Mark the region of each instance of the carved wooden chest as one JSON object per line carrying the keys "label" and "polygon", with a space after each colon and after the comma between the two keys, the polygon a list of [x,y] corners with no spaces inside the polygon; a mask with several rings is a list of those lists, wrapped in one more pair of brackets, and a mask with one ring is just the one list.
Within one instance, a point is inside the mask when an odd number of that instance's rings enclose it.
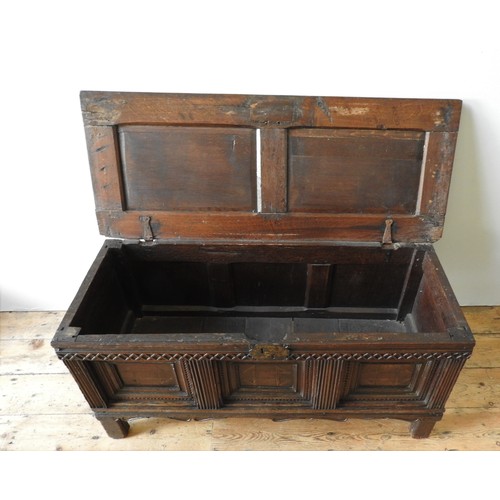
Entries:
{"label": "carved wooden chest", "polygon": [[432,246],[442,233],[461,106],[460,100],[441,100],[82,92],[81,97],[100,232],[108,237],[55,335],[52,343],[110,437],[126,437],[131,417],[163,417],[186,419],[247,416],[274,418],[395,418],[410,421],[413,437],[427,437],[444,412],[445,403],[475,343]]}

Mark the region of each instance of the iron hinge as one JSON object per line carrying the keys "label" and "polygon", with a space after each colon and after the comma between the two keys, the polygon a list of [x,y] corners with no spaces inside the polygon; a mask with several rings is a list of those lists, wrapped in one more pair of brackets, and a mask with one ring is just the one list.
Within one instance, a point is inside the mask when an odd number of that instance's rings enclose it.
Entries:
{"label": "iron hinge", "polygon": [[142,225],[142,229],[143,237],[139,240],[141,244],[150,245],[155,244],[156,240],[154,236],[151,224],[151,216],[140,216],[139,218]]}
{"label": "iron hinge", "polygon": [[392,233],[393,229],[394,220],[388,217],[385,221],[385,228],[383,233],[381,246],[385,249],[398,249],[400,246],[400,244],[394,242]]}

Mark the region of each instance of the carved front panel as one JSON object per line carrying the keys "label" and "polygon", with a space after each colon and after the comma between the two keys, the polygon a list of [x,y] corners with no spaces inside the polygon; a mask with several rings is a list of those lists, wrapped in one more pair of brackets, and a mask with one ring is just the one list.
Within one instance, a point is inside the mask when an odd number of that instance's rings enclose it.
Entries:
{"label": "carved front panel", "polygon": [[103,362],[95,362],[92,366],[102,388],[110,403],[117,403],[136,400],[147,402],[185,402],[192,403],[192,398],[181,363],[160,363],[126,362],[111,363]]}
{"label": "carved front panel", "polygon": [[244,361],[240,362],[226,362],[221,364],[221,372],[223,380],[224,394],[224,403],[229,404],[236,402],[249,401],[300,402],[306,401],[304,395],[304,382],[303,363],[287,361],[276,362],[260,361]]}
{"label": "carved front panel", "polygon": [[180,384],[176,371],[175,363],[149,364],[127,363],[120,363],[115,365],[124,384],[128,386],[156,386],[165,387],[174,390],[180,390],[179,384]]}
{"label": "carved front panel", "polygon": [[[206,356],[198,355],[160,355],[144,354],[138,355],[68,354],[64,361],[75,378],[92,408],[126,408],[140,402],[144,407],[211,410],[252,407],[264,403],[267,411],[294,407],[302,410],[383,409],[423,408],[442,410],[464,363],[470,353],[401,354],[397,353],[373,354],[293,354],[286,360],[262,360],[244,359],[249,355],[235,354]],[[82,361],[90,358],[113,359],[113,361]],[[126,361],[132,357],[138,361]],[[151,361],[139,361],[144,358]]]}
{"label": "carved front panel", "polygon": [[344,407],[355,406],[366,406],[370,407],[384,405],[392,402],[407,406],[427,407],[433,388],[432,382],[435,374],[438,369],[438,362],[432,360],[418,363],[412,362],[350,362],[347,372],[346,383],[340,405]]}
{"label": "carved front panel", "polygon": [[285,388],[296,389],[297,385],[297,363],[270,363],[248,362],[238,364],[238,370],[240,386],[249,388],[262,387]]}

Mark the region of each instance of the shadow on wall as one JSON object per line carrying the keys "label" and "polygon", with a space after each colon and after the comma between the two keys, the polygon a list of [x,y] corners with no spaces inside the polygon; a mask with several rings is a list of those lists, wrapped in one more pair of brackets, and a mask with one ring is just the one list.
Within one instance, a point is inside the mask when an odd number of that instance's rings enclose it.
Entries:
{"label": "shadow on wall", "polygon": [[[28,292],[26,293],[21,293],[17,290],[6,290],[5,287],[0,290],[0,311],[35,311],[46,310],[40,298],[34,294]],[[30,307],[29,304],[38,304],[38,306]],[[49,290],[46,295],[50,295]]]}
{"label": "shadow on wall", "polygon": [[494,250],[494,238],[489,229],[489,217],[491,216],[485,203],[485,198],[482,187],[487,180],[482,181],[481,177],[487,170],[478,148],[478,130],[474,122],[474,112],[473,107],[464,102],[462,113],[445,226],[442,240],[436,243],[436,250],[458,299],[460,305],[489,305],[494,294],[494,282],[497,278],[493,270],[495,265]]}

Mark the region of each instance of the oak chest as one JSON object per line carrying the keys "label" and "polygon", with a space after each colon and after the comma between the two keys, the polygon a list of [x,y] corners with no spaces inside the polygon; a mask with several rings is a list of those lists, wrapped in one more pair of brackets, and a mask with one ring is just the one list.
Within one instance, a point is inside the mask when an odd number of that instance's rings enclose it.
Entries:
{"label": "oak chest", "polygon": [[108,236],[51,343],[73,376],[93,411],[111,437],[125,437],[132,417],[164,417],[186,419],[247,416],[273,418],[395,418],[410,421],[412,437],[426,437],[443,414],[446,401],[475,342],[432,246],[442,233],[461,107],[460,101],[445,100],[82,92],[81,98],[100,233]]}

